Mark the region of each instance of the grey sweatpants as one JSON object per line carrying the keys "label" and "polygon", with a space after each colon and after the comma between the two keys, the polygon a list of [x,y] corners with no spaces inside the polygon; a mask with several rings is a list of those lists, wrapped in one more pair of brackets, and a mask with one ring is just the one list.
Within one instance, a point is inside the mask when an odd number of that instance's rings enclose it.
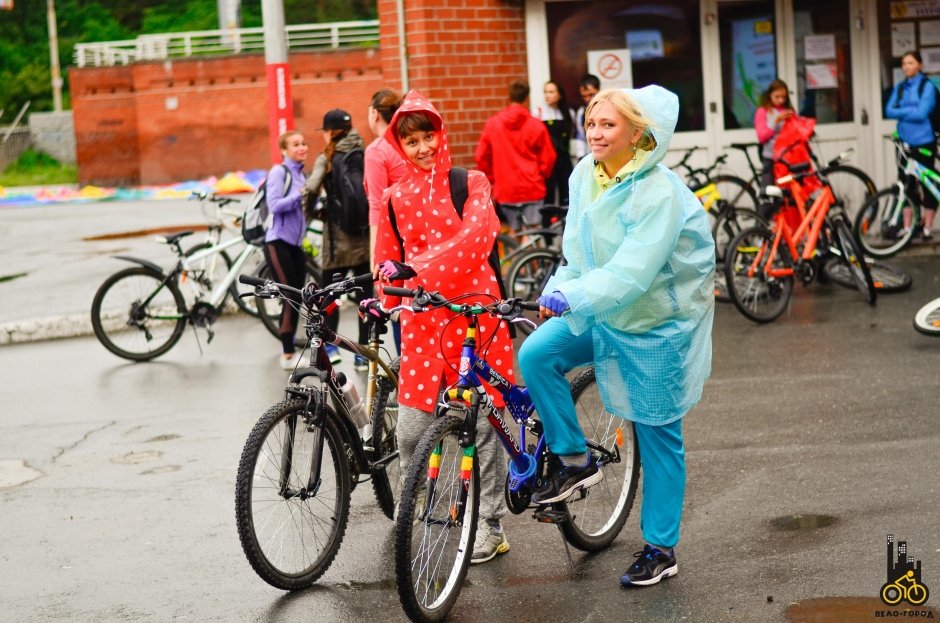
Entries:
{"label": "grey sweatpants", "polygon": [[[477,422],[477,459],[480,477],[480,504],[479,521],[487,520],[491,525],[497,523],[507,510],[504,494],[507,474],[507,459],[494,430],[486,418],[480,417]],[[396,437],[400,454],[401,475],[403,479],[416,446],[422,435],[433,419],[433,414],[403,405],[399,407]]]}

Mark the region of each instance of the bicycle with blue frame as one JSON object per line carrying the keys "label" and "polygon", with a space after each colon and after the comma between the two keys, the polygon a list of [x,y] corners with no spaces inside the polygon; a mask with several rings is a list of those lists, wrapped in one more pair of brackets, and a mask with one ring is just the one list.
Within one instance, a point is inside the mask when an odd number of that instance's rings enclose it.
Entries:
{"label": "bicycle with blue frame", "polygon": [[[405,476],[395,531],[395,566],[400,600],[407,615],[416,622],[436,622],[444,619],[458,598],[472,555],[479,509],[479,469],[476,460],[476,424],[479,417],[488,419],[510,460],[505,493],[508,510],[516,515],[533,508],[535,520],[559,526],[565,542],[590,553],[607,547],[620,532],[633,506],[639,475],[639,457],[633,423],[607,412],[599,394],[593,368],[584,369],[570,383],[580,425],[585,433],[588,448],[606,478],[591,488],[578,490],[563,502],[541,505],[531,503],[532,494],[557,466],[557,459],[548,449],[528,389],[510,382],[487,362],[485,353],[488,342],[478,344],[478,317],[487,314],[508,322],[530,322],[521,317],[523,311],[536,309],[539,304],[515,298],[495,301],[489,304],[462,302],[479,294],[464,294],[448,299],[430,291],[385,287],[385,294],[411,298],[412,304],[394,308],[418,313],[436,308],[446,308],[467,323],[459,359],[459,381],[442,391],[435,418],[419,440]],[[504,417],[485,389],[486,384],[503,396],[511,421]],[[518,426],[516,437],[510,425]]]}
{"label": "bicycle with blue frame", "polygon": [[[918,190],[918,186],[923,193],[929,193],[940,201],[940,174],[918,162],[912,156],[912,148],[895,133],[889,137],[894,146],[897,165],[902,173],[893,185],[879,191],[864,203],[854,222],[854,231],[866,254],[879,258],[890,257],[907,247],[913,239],[916,229],[920,226],[922,205]],[[905,211],[909,213],[909,226],[905,228]]]}

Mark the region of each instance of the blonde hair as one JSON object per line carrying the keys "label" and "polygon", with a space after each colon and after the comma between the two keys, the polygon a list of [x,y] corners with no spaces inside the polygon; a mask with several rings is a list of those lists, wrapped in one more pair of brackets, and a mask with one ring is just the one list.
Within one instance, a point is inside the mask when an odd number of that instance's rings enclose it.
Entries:
{"label": "blonde hair", "polygon": [[294,135],[302,135],[301,131],[295,130],[290,130],[281,134],[278,138],[278,146],[281,151],[285,151],[287,148],[289,138]]}
{"label": "blonde hair", "polygon": [[620,89],[606,89],[597,93],[588,105],[584,116],[585,124],[595,108],[602,103],[608,102],[630,123],[644,132],[636,145],[637,148],[651,152],[657,145],[656,141],[649,130],[656,125],[643,112],[636,100],[628,93]]}

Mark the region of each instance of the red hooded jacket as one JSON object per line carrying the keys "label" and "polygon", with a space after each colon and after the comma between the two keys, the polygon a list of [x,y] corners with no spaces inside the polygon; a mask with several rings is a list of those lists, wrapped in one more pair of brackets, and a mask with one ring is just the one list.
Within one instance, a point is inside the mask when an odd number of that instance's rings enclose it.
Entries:
{"label": "red hooded jacket", "polygon": [[546,192],[545,181],[551,174],[556,158],[555,151],[544,123],[532,116],[527,108],[517,103],[511,103],[508,107],[496,114],[487,121],[475,152],[475,159],[478,169],[482,170],[493,186],[493,198],[499,203],[521,203],[544,200]]}

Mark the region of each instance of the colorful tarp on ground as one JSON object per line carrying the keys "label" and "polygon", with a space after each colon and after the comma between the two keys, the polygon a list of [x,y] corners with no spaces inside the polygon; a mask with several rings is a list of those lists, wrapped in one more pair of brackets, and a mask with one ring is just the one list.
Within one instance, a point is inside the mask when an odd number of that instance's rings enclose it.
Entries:
{"label": "colorful tarp on ground", "polygon": [[260,169],[244,172],[240,171],[228,173],[219,178],[213,176],[200,181],[188,181],[170,185],[133,187],[101,187],[88,185],[83,187],[61,186],[18,188],[4,188],[0,185],[0,207],[6,206],[43,205],[67,202],[93,202],[107,200],[131,201],[157,199],[186,199],[194,192],[208,192],[218,194],[229,194],[253,192],[265,177],[267,171]]}

